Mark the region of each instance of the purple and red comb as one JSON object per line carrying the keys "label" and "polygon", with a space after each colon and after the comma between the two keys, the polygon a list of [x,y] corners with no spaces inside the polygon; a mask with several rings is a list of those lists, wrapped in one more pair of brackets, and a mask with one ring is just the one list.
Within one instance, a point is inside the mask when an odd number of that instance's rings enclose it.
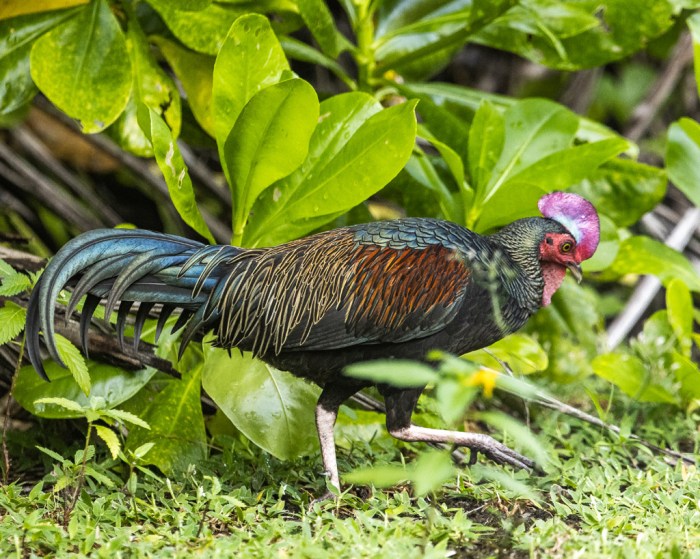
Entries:
{"label": "purple and red comb", "polygon": [[596,209],[588,200],[576,194],[557,191],[541,197],[538,203],[538,208],[544,217],[555,220],[567,228],[577,242],[577,252],[581,260],[586,260],[593,255],[599,243],[600,237],[600,222]]}

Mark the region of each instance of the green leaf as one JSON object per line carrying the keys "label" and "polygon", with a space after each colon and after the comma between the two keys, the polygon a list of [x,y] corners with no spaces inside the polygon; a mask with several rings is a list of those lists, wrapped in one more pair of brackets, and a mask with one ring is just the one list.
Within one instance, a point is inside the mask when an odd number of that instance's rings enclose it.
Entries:
{"label": "green leaf", "polygon": [[619,353],[608,353],[596,357],[591,364],[596,374],[619,387],[624,393],[638,401],[677,404],[677,399],[663,387],[651,382],[649,372],[642,361],[635,356]]}
{"label": "green leaf", "polygon": [[153,447],[143,459],[145,463],[154,465],[167,475],[171,476],[183,472],[192,464],[196,464],[206,456],[206,436],[200,399],[202,363],[201,353],[189,349],[181,362],[183,378],[168,380],[164,389],[152,397],[141,415],[141,419],[150,426],[150,430],[140,427],[131,428],[128,436],[126,446],[129,450],[137,449],[148,443],[154,443]]}
{"label": "green leaf", "polygon": [[299,40],[292,37],[284,36],[279,38],[281,46],[283,47],[285,53],[288,58],[320,66],[326,68],[332,72],[347,85],[348,89],[353,90],[357,90],[357,85],[342,66],[332,58],[320,52],[316,49]]}
{"label": "green leaf", "polygon": [[76,402],[83,408],[90,408],[90,402],[102,397],[106,408],[117,406],[130,398],[144,386],[156,372],[153,368],[139,371],[126,371],[117,367],[88,361],[91,384],[89,399],[78,385],[70,372],[52,361],[47,361],[44,366],[51,382],[47,382],[38,376],[31,366],[22,367],[19,371],[13,395],[20,405],[36,416],[51,418],[63,418],[82,417],[83,414],[69,413],[65,410],[54,406],[45,406],[39,410],[33,403],[40,398],[61,397]]}
{"label": "green leaf", "polygon": [[146,136],[152,143],[156,160],[168,187],[171,199],[179,214],[186,223],[211,243],[215,242],[213,237],[200,212],[195,199],[193,187],[186,165],[171,131],[158,113],[151,108],[141,105],[139,112],[139,123]]}
{"label": "green leaf", "polygon": [[110,129],[112,135],[124,149],[143,157],[151,157],[153,153],[151,142],[140,128],[137,117],[138,105],[144,104],[154,111],[166,121],[174,137],[179,136],[181,123],[181,111],[180,96],[173,80],[160,67],[153,58],[150,52],[150,47],[137,21],[129,20],[126,36],[126,42],[133,71],[133,85],[131,95],[124,112]]}
{"label": "green leaf", "polygon": [[153,5],[169,29],[184,45],[197,52],[210,55],[216,55],[224,43],[230,27],[238,17],[252,10],[246,7],[241,7],[231,3],[215,2],[203,9],[195,11],[179,9],[178,5],[167,0],[159,1]]}
{"label": "green leaf", "polygon": [[31,74],[37,86],[55,105],[71,117],[78,119],[85,133],[99,132],[115,121],[125,108],[132,88],[132,69],[130,64],[124,35],[106,0],[94,0],[74,17],[40,37],[35,43],[31,52]]}
{"label": "green leaf", "polygon": [[681,254],[675,250],[653,239],[643,236],[632,236],[622,242],[615,260],[609,268],[612,272],[621,275],[632,273],[637,274],[651,274],[656,276],[666,285],[675,278],[682,280],[692,291],[700,291],[700,278],[688,260]]}
{"label": "green leaf", "polygon": [[471,179],[471,186],[478,191],[483,191],[489,182],[493,170],[502,152],[505,140],[505,122],[501,113],[488,101],[483,101],[476,113],[469,132],[468,151],[469,172]]}
{"label": "green leaf", "polygon": [[44,397],[34,401],[34,407],[37,409],[43,409],[43,406],[47,404],[54,405],[70,412],[76,413],[80,416],[85,416],[86,409],[77,402],[61,397]]}
{"label": "green leaf", "polygon": [[223,163],[232,189],[234,235],[232,244],[240,244],[249,212],[259,195],[274,182],[287,176],[301,165],[307,155],[310,138],[318,120],[319,104],[313,87],[303,80],[292,79],[267,87],[252,97],[243,109],[224,145],[225,158]]}
{"label": "green leaf", "polygon": [[666,303],[669,322],[675,335],[684,351],[689,355],[692,343],[691,338],[693,323],[693,301],[690,291],[684,282],[679,279],[672,279],[668,284],[666,292]]}
{"label": "green leaf", "polygon": [[379,360],[353,364],[345,368],[344,373],[348,376],[364,380],[369,380],[375,383],[386,383],[400,388],[421,387],[438,380],[439,376],[435,369],[416,361],[395,359],[397,360]]}
{"label": "green leaf", "polygon": [[8,277],[13,276],[19,273],[10,265],[6,262],[0,258],[0,280]]}
{"label": "green leaf", "polygon": [[582,195],[594,205],[599,213],[609,216],[619,228],[634,225],[642,216],[653,208],[663,199],[667,185],[666,173],[661,169],[626,159],[613,159],[603,164],[589,176],[574,186],[571,191]]}
{"label": "green leaf", "polygon": [[422,496],[438,489],[448,480],[453,478],[455,474],[455,468],[449,452],[443,451],[430,451],[421,453],[411,468],[410,477],[414,487],[414,491],[417,496]]}
{"label": "green leaf", "polygon": [[70,372],[78,385],[86,396],[90,394],[91,382],[86,362],[79,350],[66,338],[56,333],[56,345],[59,356]]}
{"label": "green leaf", "polygon": [[30,52],[35,40],[43,34],[58,24],[76,13],[75,9],[38,14],[33,14],[0,21],[0,114],[7,114],[20,108],[28,103],[34,96],[37,90],[30,73]]}
{"label": "green leaf", "polygon": [[212,348],[206,355],[203,377],[203,388],[236,427],[254,443],[280,459],[289,459],[310,453],[318,448],[313,411],[320,392],[319,388],[286,372],[280,371],[246,353],[234,353],[230,358],[224,350]]}
{"label": "green leaf", "polygon": [[469,2],[430,2],[410,0],[383,3],[380,8],[375,34],[374,55],[376,62],[376,76],[382,75],[390,69],[410,78],[427,77],[442,69],[448,61],[450,56],[468,40],[472,34],[505,12],[514,4],[514,0],[488,0]]}
{"label": "green leaf", "polygon": [[111,428],[101,425],[94,425],[96,434],[104,441],[108,448],[113,459],[116,460],[119,455],[121,448],[121,444],[115,432]]}
{"label": "green leaf", "polygon": [[1,279],[0,288],[0,296],[5,296],[7,297],[16,295],[28,290],[31,286],[31,279],[23,273],[14,273],[11,275],[7,275]]}
{"label": "green leaf", "polygon": [[[516,98],[500,95],[447,83],[432,82],[430,83],[417,83],[395,84],[395,86],[400,92],[409,97],[421,99],[420,110],[424,110],[422,100],[427,99],[444,110],[453,114],[458,118],[467,123],[472,122],[474,115],[484,100],[490,101],[499,111],[503,112],[521,102]],[[578,128],[576,132],[576,140],[583,142],[592,142],[610,138],[621,138],[613,130],[594,120],[574,115],[578,122]],[[634,158],[638,153],[638,147],[627,139],[627,154]]]}
{"label": "green leaf", "polygon": [[700,124],[689,118],[683,118],[669,126],[668,139],[666,150],[666,165],[669,178],[688,198],[696,206],[700,206]]}
{"label": "green leaf", "polygon": [[271,28],[266,17],[255,14],[248,14],[237,19],[230,28],[216,59],[213,76],[212,111],[216,138],[219,145],[220,159],[224,160],[226,154],[223,150],[224,143],[229,136],[237,119],[243,108],[254,95],[264,88],[279,82],[284,72],[289,70],[289,65],[277,38]]}
{"label": "green leaf", "polygon": [[695,12],[687,18],[686,22],[691,33],[693,43],[694,59],[694,69],[698,93],[700,94],[700,12]]}
{"label": "green leaf", "polygon": [[674,371],[676,379],[680,384],[679,392],[685,402],[692,402],[693,400],[700,399],[700,370],[697,364],[688,357],[676,352],[672,353],[672,365],[671,367]]}
{"label": "green leaf", "polygon": [[129,412],[124,410],[113,409],[111,410],[102,411],[101,415],[114,419],[123,423],[130,423],[144,429],[150,429],[150,425],[137,416]]}
{"label": "green leaf", "polygon": [[343,43],[342,36],[336,29],[333,17],[326,3],[322,0],[297,0],[297,5],[302,18],[323,52],[332,58],[336,58],[341,51]]}
{"label": "green leaf", "polygon": [[670,2],[654,0],[639,0],[635,2],[624,0],[608,0],[603,4],[595,0],[521,0],[520,4],[474,36],[472,40],[481,44],[513,52],[537,63],[561,70],[576,70],[603,65],[608,62],[623,58],[645,46],[650,40],[666,31],[673,23],[673,8]]}
{"label": "green leaf", "polygon": [[356,92],[331,97],[321,104],[319,123],[312,135],[306,160],[296,171],[267,190],[254,206],[244,237],[246,246],[272,245],[307,234],[364,201],[383,187],[402,169],[412,152],[416,133],[415,102],[405,103],[385,110],[368,94]]}
{"label": "green leaf", "polygon": [[476,361],[485,366],[497,370],[502,368],[499,361],[506,362],[515,373],[526,374],[545,370],[548,366],[548,357],[546,352],[536,340],[526,334],[515,333],[489,346],[486,350],[479,350],[465,355],[465,358]]}
{"label": "green leaf", "polygon": [[405,467],[398,465],[383,465],[367,468],[362,468],[346,473],[343,477],[344,481],[354,484],[365,485],[373,485],[379,488],[391,487],[407,480],[410,474]]}
{"label": "green leaf", "polygon": [[211,106],[212,102],[212,96],[214,61],[214,57],[194,52],[182,47],[178,44],[167,40],[161,37],[155,37],[154,41],[177,76],[184,91],[193,114],[200,126],[211,136],[215,137],[215,129]]}
{"label": "green leaf", "polygon": [[3,306],[0,310],[0,345],[8,343],[21,333],[24,328],[26,320],[26,310],[10,301],[5,301]]}
{"label": "green leaf", "polygon": [[162,8],[170,8],[185,11],[199,11],[208,7],[212,2],[212,0],[147,0],[149,4],[150,4],[157,9]]}

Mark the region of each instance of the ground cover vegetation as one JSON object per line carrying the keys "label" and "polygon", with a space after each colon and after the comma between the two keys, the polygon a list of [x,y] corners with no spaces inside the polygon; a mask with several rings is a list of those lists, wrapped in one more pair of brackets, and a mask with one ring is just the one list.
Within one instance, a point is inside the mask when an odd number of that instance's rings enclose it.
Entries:
{"label": "ground cover vegetation", "polygon": [[[4,556],[175,556],[326,557],[330,550],[342,557],[700,557],[700,485],[694,463],[698,451],[700,238],[700,106],[695,72],[700,72],[700,3],[692,0],[591,1],[267,0],[260,2],[193,0],[42,0],[4,2],[0,7],[0,372],[3,459],[0,495],[0,554]],[[131,347],[135,315],[128,316],[126,343],[115,339],[102,308],[90,333],[90,359],[80,354],[78,321],[57,309],[58,350],[68,369],[46,361],[50,384],[39,378],[24,357],[27,296],[50,255],[76,234],[99,227],[139,227],[248,247],[268,246],[341,225],[402,216],[440,217],[485,234],[521,217],[537,214],[537,199],[554,190],[577,192],[593,202],[601,215],[601,244],[580,285],[570,279],[524,329],[488,349],[464,356],[434,355],[436,369],[413,363],[361,368],[356,374],[430,380],[415,418],[420,424],[486,431],[536,460],[542,472],[517,472],[481,461],[471,466],[449,449],[397,442],[386,434],[374,392],[343,405],[336,430],[345,485],[336,502],[311,503],[326,490],[312,418],[318,388],[240,353],[192,343],[178,361],[176,332],[154,341],[158,320],[147,318],[139,347]]]}

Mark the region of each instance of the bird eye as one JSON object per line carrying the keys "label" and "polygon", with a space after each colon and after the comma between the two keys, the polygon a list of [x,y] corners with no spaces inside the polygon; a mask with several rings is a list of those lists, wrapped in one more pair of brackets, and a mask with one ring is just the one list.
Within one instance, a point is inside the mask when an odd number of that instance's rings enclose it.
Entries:
{"label": "bird eye", "polygon": [[562,243],[560,247],[560,251],[563,253],[567,253],[570,252],[573,247],[572,243],[567,241],[567,242]]}

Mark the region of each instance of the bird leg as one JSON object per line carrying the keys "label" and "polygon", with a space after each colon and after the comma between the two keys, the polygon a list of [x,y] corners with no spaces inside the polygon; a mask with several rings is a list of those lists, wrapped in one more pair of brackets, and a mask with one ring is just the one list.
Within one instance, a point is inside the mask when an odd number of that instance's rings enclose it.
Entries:
{"label": "bird leg", "polygon": [[382,392],[385,398],[386,408],[386,423],[389,433],[395,438],[409,442],[421,442],[449,444],[469,448],[472,452],[473,459],[478,451],[499,464],[508,464],[519,469],[532,469],[535,465],[533,461],[511,449],[487,435],[483,434],[428,428],[417,426],[411,423],[411,415],[422,389],[401,390],[389,388],[385,388]]}
{"label": "bird leg", "polygon": [[[336,383],[330,383],[325,385],[317,403],[315,414],[316,423],[325,473],[331,485],[340,491],[340,483],[338,470],[334,437],[334,427],[340,405],[351,396],[358,391],[359,387]],[[324,496],[314,501],[319,501],[333,496],[328,491]]]}

